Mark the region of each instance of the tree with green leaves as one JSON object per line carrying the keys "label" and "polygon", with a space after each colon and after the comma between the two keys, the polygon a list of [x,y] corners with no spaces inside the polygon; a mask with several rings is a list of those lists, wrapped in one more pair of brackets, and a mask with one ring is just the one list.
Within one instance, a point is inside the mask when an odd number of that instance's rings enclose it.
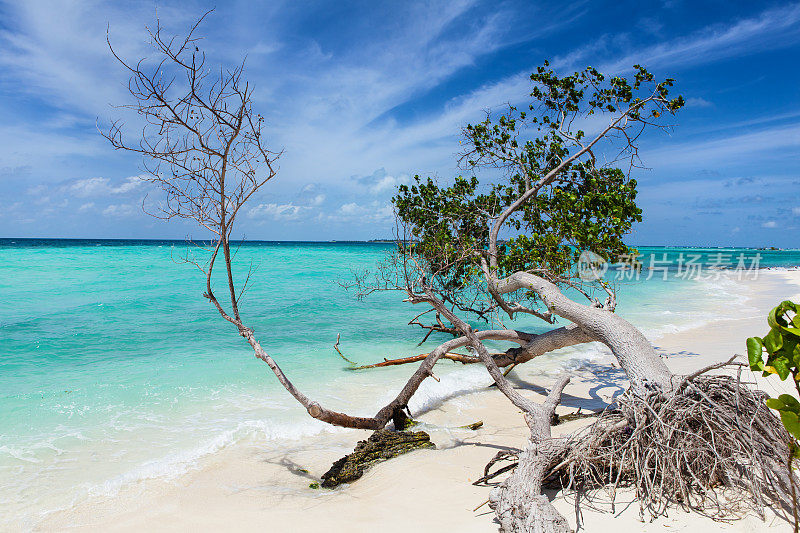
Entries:
{"label": "tree with green leaves", "polygon": [[[550,421],[568,378],[558,380],[543,406],[520,395],[499,368],[523,363],[558,348],[598,341],[609,347],[630,379],[632,391],[641,396],[673,389],[674,377],[642,333],[615,313],[616,295],[611,286],[601,280],[587,286],[574,269],[582,249],[610,258],[630,252],[623,240],[634,222],[641,220],[641,211],[636,204],[636,183],[629,171],[639,165],[637,141],[647,129],[665,129],[663,120],[683,107],[683,97],[670,97],[673,80],[655,81],[653,74],[636,64],[631,79],[605,76],[593,68],[561,77],[546,63],[531,76],[530,102],[522,108],[510,105],[503,113],[488,113],[484,121],[466,126],[462,132],[465,148],[460,160],[470,177],[457,177],[449,187],[417,177],[413,186],[401,188],[394,201],[405,231],[396,263],[403,265],[402,288],[411,302],[428,304],[438,319],[426,328],[457,334],[485,366],[501,391],[525,414],[532,436],[514,474],[492,493],[491,502],[505,531],[568,531],[568,525],[541,493],[541,486],[568,446],[567,440],[551,437]],[[559,316],[569,323],[541,334],[528,334],[508,329],[473,329],[474,319],[501,324],[502,315],[512,319],[521,314],[532,315],[552,325]],[[492,356],[483,339],[515,341],[520,346]],[[579,303],[563,293],[566,288],[586,299]],[[491,176],[484,184],[475,175],[481,170]],[[602,289],[603,301],[595,295]],[[435,363],[436,351],[429,356]]]}
{"label": "tree with green leaves", "polygon": [[[641,334],[612,313],[616,304],[615,291],[601,280],[587,287],[574,268],[583,249],[611,259],[632,252],[622,241],[634,222],[641,221],[641,210],[635,205],[636,181],[616,164],[624,161],[628,170],[638,165],[637,139],[649,128],[666,129],[661,120],[683,107],[683,97],[670,98],[671,78],[658,83],[646,69],[635,65],[632,81],[619,76],[608,79],[592,67],[569,76],[559,76],[545,63],[532,77],[531,101],[523,111],[512,105],[501,115],[489,114],[483,122],[463,129],[465,148],[460,160],[473,177],[457,177],[451,186],[439,186],[434,180],[417,178],[411,187],[402,186],[394,202],[407,234],[402,254],[405,262],[413,261],[422,275],[405,281],[403,288],[413,301],[426,301],[453,326],[447,330],[438,321],[429,327],[456,333],[459,328],[451,322],[453,309],[496,323],[499,316],[533,315],[551,324],[558,315],[576,324],[592,320],[597,326],[591,331],[586,327],[559,328],[523,344],[523,349],[507,353],[502,366],[517,364],[559,347],[605,339],[639,390],[651,385],[668,388],[672,375]],[[562,298],[561,288],[570,288],[586,297],[589,305],[582,310],[563,299],[564,307],[552,300]],[[473,173],[491,168],[493,179],[482,185]],[[604,303],[595,296],[596,288],[604,291]],[[622,335],[622,343],[611,340]],[[516,341],[515,333],[506,340]]]}
{"label": "tree with green leaves", "polygon": [[[528,448],[519,454],[515,472],[492,491],[489,501],[504,531],[570,531],[569,525],[541,492],[544,484],[555,479],[579,491],[608,484],[634,486],[643,515],[660,516],[676,501],[687,508],[724,516],[735,511],[714,485],[739,488],[750,508],[762,513],[765,499],[772,499],[777,508],[786,509],[789,480],[777,461],[758,458],[779,449],[785,433],[765,409],[760,395],[726,376],[706,376],[706,372],[724,365],[715,365],[689,376],[674,376],[642,333],[616,313],[616,290],[603,279],[585,280],[575,267],[583,251],[609,259],[634,252],[622,240],[641,216],[632,171],[640,167],[638,140],[649,130],[667,130],[664,120],[684,106],[683,97],[670,95],[673,79],[658,81],[645,67],[634,65],[631,77],[607,77],[591,67],[562,77],[546,63],[531,76],[530,102],[523,106],[510,105],[463,129],[460,162],[465,173],[446,184],[417,176],[411,186],[402,186],[394,200],[401,229],[397,252],[372,281],[358,280],[363,293],[378,290],[402,290],[407,301],[428,307],[412,322],[432,332],[447,332],[456,338],[441,346],[467,346],[474,363],[483,364],[501,392],[524,413],[531,433]],[[555,439],[551,434],[551,420],[569,377],[558,379],[543,404],[532,402],[511,385],[504,370],[558,349],[596,341],[609,347],[630,381],[630,389],[594,424],[580,433]],[[505,327],[502,320],[530,315],[554,326],[544,333],[529,333]],[[440,347],[425,357],[420,368],[428,373],[445,352]],[[490,353],[485,340],[517,343],[503,353]],[[766,421],[755,430],[746,424],[757,417]],[[743,475],[742,464],[760,464]],[[556,328],[557,318],[567,323]]]}

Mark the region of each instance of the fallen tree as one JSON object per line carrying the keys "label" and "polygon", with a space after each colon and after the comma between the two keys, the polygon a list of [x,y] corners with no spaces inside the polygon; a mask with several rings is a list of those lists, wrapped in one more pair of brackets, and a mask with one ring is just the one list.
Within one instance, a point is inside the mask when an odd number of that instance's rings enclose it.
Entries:
{"label": "fallen tree", "polygon": [[[394,200],[401,229],[396,250],[374,274],[359,276],[352,285],[361,296],[383,290],[401,291],[406,302],[429,307],[437,319],[426,325],[418,314],[416,323],[429,331],[453,335],[430,352],[402,362],[420,363],[398,394],[369,418],[328,409],[297,388],[265,348],[238,308],[251,276],[239,281],[234,275],[231,240],[238,214],[249,199],[276,175],[275,162],[281,153],[267,149],[262,131],[263,118],[252,110],[252,87],[242,79],[243,65],[211,75],[193,26],[185,38],[164,37],[158,24],[149,34],[159,58],[155,63],[120,61],[130,70],[131,109],[144,119],[145,128],[137,143],[128,144],[122,123],[113,123],[105,135],[114,147],[143,155],[150,182],[163,190],[166,198],[156,217],[190,219],[212,234],[212,246],[185,257],[205,275],[205,297],[248,343],[257,358],[267,364],[283,387],[317,420],[342,427],[381,431],[392,421],[397,429],[406,427],[408,403],[442,357],[484,366],[501,392],[524,413],[531,435],[512,475],[492,492],[490,502],[504,531],[569,531],[568,524],[542,493],[543,484],[557,477],[575,489],[622,481],[634,484],[644,508],[657,517],[674,500],[702,512],[712,503],[723,517],[733,509],[726,499],[708,496],[721,487],[748,495],[735,501],[758,513],[767,504],[786,509],[785,434],[754,392],[738,382],[716,377],[673,375],[641,332],[615,313],[616,293],[608,281],[580,279],[573,266],[584,248],[608,258],[631,252],[622,239],[642,213],[635,204],[636,184],[629,172],[638,166],[637,140],[649,129],[665,129],[661,121],[683,107],[683,98],[669,96],[673,80],[657,81],[645,68],[635,65],[631,78],[607,78],[593,68],[561,77],[546,64],[532,75],[531,102],[521,111],[514,106],[462,131],[467,148],[460,162],[472,173],[488,169],[489,182],[459,176],[446,188],[429,179],[401,188]],[[608,347],[629,379],[630,389],[614,408],[578,436],[552,438],[551,421],[569,377],[559,379],[541,405],[517,391],[501,370],[558,349],[597,341]],[[539,334],[504,327],[501,317],[534,316],[551,325],[560,317],[567,324]],[[489,353],[486,340],[517,344],[502,353]],[[212,279],[221,268],[225,296],[216,295]],[[471,350],[469,355],[451,353],[462,346]],[[473,324],[497,324],[496,328],[477,329]]]}

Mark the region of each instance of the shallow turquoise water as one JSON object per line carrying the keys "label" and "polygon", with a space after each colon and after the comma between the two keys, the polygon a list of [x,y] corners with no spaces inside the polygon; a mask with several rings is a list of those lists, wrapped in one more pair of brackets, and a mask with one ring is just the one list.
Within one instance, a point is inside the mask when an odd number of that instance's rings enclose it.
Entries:
{"label": "shallow turquoise water", "polygon": [[[31,524],[45,511],[68,505],[88,494],[109,491],[136,479],[179,474],[199,458],[241,438],[253,437],[274,443],[331,429],[307,417],[279,386],[264,364],[254,359],[247,345],[202,296],[204,277],[193,267],[171,261],[186,248],[181,243],[105,241],[0,241],[0,515],[6,523]],[[435,345],[435,338],[419,349],[420,329],[405,324],[419,310],[402,302],[398,293],[382,293],[360,301],[335,283],[351,279],[351,270],[371,268],[391,249],[390,245],[359,243],[251,243],[240,248],[236,262],[258,266],[241,312],[266,347],[303,391],[333,407],[371,414],[401,386],[411,369],[396,368],[370,374],[349,372],[331,347],[340,333],[342,350],[353,360],[366,362],[418,353]],[[710,307],[737,310],[736,284],[722,280],[659,279],[620,282],[620,312],[652,336],[708,319]],[[479,371],[445,365],[437,374],[464,376],[429,385],[419,403],[473,382],[477,385],[486,379]],[[761,267],[800,265],[800,252],[762,252]],[[698,253],[694,250],[639,248],[644,254]],[[575,350],[570,365],[592,356],[591,350]],[[534,329],[543,327],[528,319],[513,326]]]}

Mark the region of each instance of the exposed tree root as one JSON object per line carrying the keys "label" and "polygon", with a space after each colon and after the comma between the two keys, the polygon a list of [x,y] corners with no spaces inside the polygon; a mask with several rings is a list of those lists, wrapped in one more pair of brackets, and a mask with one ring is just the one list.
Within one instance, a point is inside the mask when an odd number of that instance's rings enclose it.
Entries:
{"label": "exposed tree root", "polygon": [[[654,392],[644,398],[629,391],[617,399],[617,406],[602,413],[596,422],[568,436],[552,440],[561,450],[548,465],[543,477],[545,485],[562,487],[574,491],[577,498],[588,498],[598,487],[607,490],[613,503],[617,488],[628,487],[635,491],[643,519],[653,519],[666,514],[670,506],[679,506],[717,520],[731,520],[753,512],[764,518],[767,506],[789,521],[792,512],[791,484],[787,466],[789,437],[778,419],[765,405],[766,394],[743,385],[738,378],[727,376],[694,375],[681,382],[673,393]],[[485,482],[514,467],[507,465],[494,472],[489,472],[491,465],[506,457],[494,457],[480,481]],[[520,466],[530,459],[530,452],[521,453],[513,477],[520,477]],[[494,490],[503,492],[508,480]],[[541,498],[541,494],[529,494],[529,498]]]}
{"label": "exposed tree root", "polygon": [[[474,485],[480,485],[504,473],[516,468],[520,450],[504,450],[497,453],[487,464],[484,469],[484,474],[479,479],[472,483]],[[505,465],[492,472],[491,469],[495,464],[502,461],[510,461],[510,464]]]}
{"label": "exposed tree root", "polygon": [[642,516],[656,517],[665,514],[669,506],[674,504],[716,519],[735,518],[752,511],[764,518],[765,505],[780,513],[791,511],[790,478],[786,467],[789,437],[779,420],[765,405],[766,394],[742,385],[738,379],[727,376],[699,376],[688,380],[677,392],[668,395],[654,394],[644,399],[628,392],[619,399],[617,409],[604,413],[596,423],[571,436],[560,463],[549,471],[548,477],[559,476],[563,484],[579,490],[609,484],[612,492],[619,486],[630,486],[635,489]]}

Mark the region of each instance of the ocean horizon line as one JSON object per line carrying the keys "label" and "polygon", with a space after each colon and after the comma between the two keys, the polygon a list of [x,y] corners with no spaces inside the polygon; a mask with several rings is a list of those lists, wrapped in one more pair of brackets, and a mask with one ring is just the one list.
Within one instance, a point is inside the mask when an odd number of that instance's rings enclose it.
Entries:
{"label": "ocean horizon line", "polygon": [[[210,242],[214,239],[147,238],[71,237],[0,237],[0,246],[18,241],[83,242],[94,242],[150,244],[172,243],[185,244],[192,242]],[[239,239],[231,239],[230,243],[243,244],[389,244],[397,241],[393,239],[376,239],[365,240],[345,239],[311,240],[305,240]],[[627,244],[636,248],[698,249],[724,250],[731,249],[742,249],[784,251],[800,251],[800,248],[783,248],[766,245],[756,246],[751,245],[721,246],[681,244],[638,244]]]}

